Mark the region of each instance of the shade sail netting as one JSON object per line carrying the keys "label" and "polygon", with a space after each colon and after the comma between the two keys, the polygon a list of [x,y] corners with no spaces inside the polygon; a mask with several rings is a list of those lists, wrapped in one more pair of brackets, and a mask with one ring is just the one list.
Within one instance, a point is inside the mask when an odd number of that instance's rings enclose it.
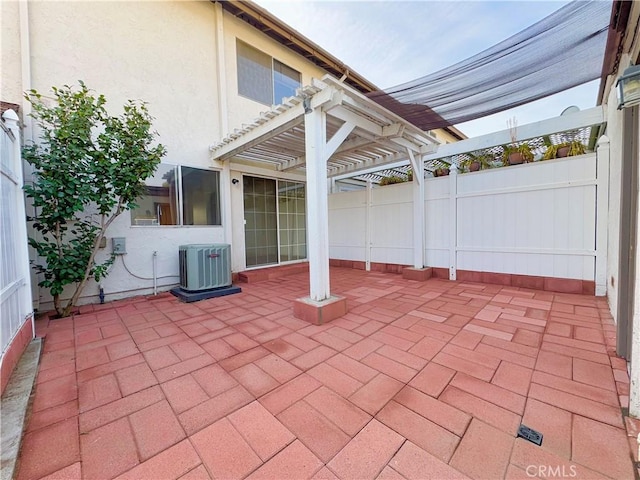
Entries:
{"label": "shade sail netting", "polygon": [[602,0],[580,1],[575,0],[535,24],[490,48],[454,65],[424,77],[384,90],[368,93],[370,98],[424,130],[440,128],[472,120],[528,103],[599,78],[601,73],[610,18],[611,2]]}

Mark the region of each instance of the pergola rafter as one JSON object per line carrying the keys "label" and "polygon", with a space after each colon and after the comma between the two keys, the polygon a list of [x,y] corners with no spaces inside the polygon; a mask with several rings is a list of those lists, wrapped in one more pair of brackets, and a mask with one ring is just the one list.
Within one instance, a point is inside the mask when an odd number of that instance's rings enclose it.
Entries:
{"label": "pergola rafter", "polygon": [[418,155],[433,153],[437,144],[435,138],[338,81],[328,76],[319,81],[315,79],[311,85],[300,89],[297,96],[288,98],[283,105],[262,114],[251,123],[235,131],[210,148],[214,160],[248,161],[265,163],[279,171],[303,171],[306,165],[305,138],[305,99],[308,99],[308,110],[320,105],[327,116],[326,131],[329,146],[334,152],[327,161],[328,176],[340,173],[356,172],[364,168],[383,165],[389,161],[408,160],[407,148]]}

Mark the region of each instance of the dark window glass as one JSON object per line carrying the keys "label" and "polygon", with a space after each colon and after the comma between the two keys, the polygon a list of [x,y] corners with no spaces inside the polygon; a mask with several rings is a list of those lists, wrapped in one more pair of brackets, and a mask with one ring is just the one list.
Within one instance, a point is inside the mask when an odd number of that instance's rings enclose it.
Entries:
{"label": "dark window glass", "polygon": [[183,225],[221,225],[220,193],[219,184],[219,172],[185,167],[181,167],[181,173],[183,200]]}

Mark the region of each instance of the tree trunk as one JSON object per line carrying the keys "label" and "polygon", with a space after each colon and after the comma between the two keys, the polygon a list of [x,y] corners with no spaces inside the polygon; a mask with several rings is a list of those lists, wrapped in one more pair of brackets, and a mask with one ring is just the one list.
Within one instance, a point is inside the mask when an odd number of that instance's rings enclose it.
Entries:
{"label": "tree trunk", "polygon": [[105,214],[102,215],[101,228],[94,241],[93,249],[88,263],[83,280],[77,285],[76,289],[65,310],[69,313],[78,300],[84,288],[90,277],[95,258],[98,252],[100,243],[106,232],[106,231],[111,224],[122,212],[122,200],[120,198],[114,214],[105,222]]}
{"label": "tree trunk", "polygon": [[90,257],[87,269],[86,269],[84,277],[81,282],[77,285],[75,290],[65,309],[67,316],[78,300],[84,288],[90,277],[91,270],[101,241],[104,236],[106,228],[102,228],[104,229],[96,236],[94,243],[94,247]]}
{"label": "tree trunk", "polygon": [[62,314],[61,313],[61,317],[65,318],[70,316],[74,305],[73,305],[70,300],[65,307]]}
{"label": "tree trunk", "polygon": [[60,317],[64,317],[65,316],[60,301],[60,295],[56,294],[53,299],[54,299],[54,307],[56,312]]}

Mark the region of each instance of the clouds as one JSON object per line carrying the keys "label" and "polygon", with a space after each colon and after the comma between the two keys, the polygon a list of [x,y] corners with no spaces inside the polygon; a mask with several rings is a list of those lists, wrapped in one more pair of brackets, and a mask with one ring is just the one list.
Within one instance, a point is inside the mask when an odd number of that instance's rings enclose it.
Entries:
{"label": "clouds", "polygon": [[[255,0],[259,4],[380,87],[386,88],[418,78],[454,64],[492,46],[535,23],[565,5],[566,1],[327,1]],[[522,124],[558,115],[569,100],[584,109],[595,104],[596,87],[579,88],[569,95],[570,99],[545,99],[542,104],[518,107],[518,122]],[[460,127],[470,136],[506,128],[503,122],[490,118],[485,121],[470,122]]]}

